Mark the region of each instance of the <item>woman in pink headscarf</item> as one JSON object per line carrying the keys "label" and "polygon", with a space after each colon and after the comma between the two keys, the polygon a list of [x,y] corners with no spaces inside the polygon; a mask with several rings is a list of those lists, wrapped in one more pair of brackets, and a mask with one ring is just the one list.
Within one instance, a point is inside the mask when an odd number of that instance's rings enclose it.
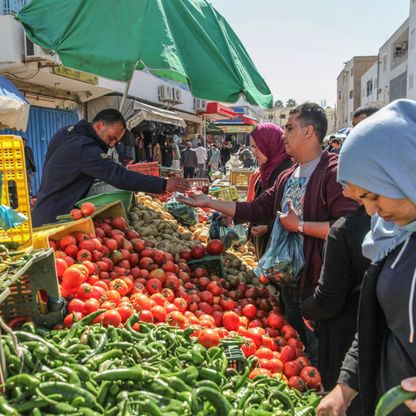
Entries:
{"label": "woman in pink headscarf", "polygon": [[[253,130],[250,137],[250,143],[253,154],[257,160],[260,167],[253,174],[250,180],[247,196],[247,202],[251,201],[273,185],[280,173],[292,165],[289,155],[286,153],[282,137],[283,131],[278,125],[271,123],[262,123]],[[251,238],[256,249],[257,259],[261,258],[265,251],[269,240],[274,221],[275,220],[271,219],[267,222],[262,224],[250,224],[250,228]]]}

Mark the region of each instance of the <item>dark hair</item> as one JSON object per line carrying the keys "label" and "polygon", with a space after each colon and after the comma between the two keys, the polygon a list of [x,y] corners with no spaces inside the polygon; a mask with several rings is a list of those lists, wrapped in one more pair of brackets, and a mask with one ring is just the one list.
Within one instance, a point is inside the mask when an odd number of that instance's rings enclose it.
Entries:
{"label": "dark hair", "polygon": [[336,143],[340,144],[342,143],[342,139],[340,138],[334,137],[331,142],[332,143]]}
{"label": "dark hair", "polygon": [[202,143],[200,142],[198,142],[198,146],[202,146]]}
{"label": "dark hair", "polygon": [[359,107],[354,111],[353,116],[353,118],[358,117],[364,114],[365,115],[368,117],[369,117],[375,113],[379,110],[379,107],[370,105],[368,106]]}
{"label": "dark hair", "polygon": [[105,124],[110,124],[121,123],[124,129],[126,129],[126,122],[122,114],[118,110],[114,109],[106,109],[101,111],[96,115],[92,121],[92,123],[101,122]]}
{"label": "dark hair", "polygon": [[326,114],[322,107],[315,103],[306,102],[306,103],[300,105],[293,109],[288,113],[291,115],[296,113],[301,124],[305,126],[312,125],[320,143],[321,144],[327,132],[328,124]]}

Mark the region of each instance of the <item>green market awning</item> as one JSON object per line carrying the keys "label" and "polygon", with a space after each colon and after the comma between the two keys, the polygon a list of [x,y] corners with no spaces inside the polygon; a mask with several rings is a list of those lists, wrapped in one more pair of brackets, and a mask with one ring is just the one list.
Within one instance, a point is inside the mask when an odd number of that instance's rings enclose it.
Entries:
{"label": "green market awning", "polygon": [[129,81],[135,68],[142,69],[146,68],[155,75],[182,82],[188,83],[193,95],[200,98],[235,103],[242,93],[250,103],[264,107],[271,107],[273,102],[271,92],[241,42],[227,22],[206,0],[31,0],[16,17],[23,25],[29,38],[38,45],[56,52],[64,65],[73,68],[117,80]]}

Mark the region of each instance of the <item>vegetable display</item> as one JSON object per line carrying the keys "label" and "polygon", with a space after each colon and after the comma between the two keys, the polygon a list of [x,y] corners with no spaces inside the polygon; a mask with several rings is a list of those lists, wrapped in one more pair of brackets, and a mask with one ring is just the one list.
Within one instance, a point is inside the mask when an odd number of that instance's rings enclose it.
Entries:
{"label": "vegetable display", "polygon": [[24,324],[23,329],[14,333],[19,342],[17,349],[10,335],[5,336],[2,341],[6,356],[8,378],[5,382],[6,394],[0,397],[0,413],[11,415],[110,415],[207,415],[259,415],[266,416],[313,415],[320,398],[311,390],[305,395],[291,388],[279,377],[249,377],[251,369],[248,361],[245,371],[240,374],[228,367],[228,363],[222,347],[218,346],[206,349],[190,337],[192,329],[183,330],[165,325],[157,326],[142,322],[138,331],[132,328],[138,322],[138,315],[132,315],[123,328],[106,327],[91,324],[100,310],[75,323],[70,329],[55,331],[36,330],[31,324]]}

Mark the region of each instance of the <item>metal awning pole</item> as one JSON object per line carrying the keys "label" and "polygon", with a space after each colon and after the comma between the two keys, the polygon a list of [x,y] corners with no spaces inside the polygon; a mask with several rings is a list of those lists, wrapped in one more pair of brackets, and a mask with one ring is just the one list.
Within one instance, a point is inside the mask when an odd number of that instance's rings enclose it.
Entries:
{"label": "metal awning pole", "polygon": [[203,115],[202,121],[203,119],[202,126],[202,132],[204,140],[204,146],[206,149],[207,145],[206,130],[207,121],[205,117]]}
{"label": "metal awning pole", "polygon": [[126,85],[124,91],[120,104],[119,109],[120,112],[122,112],[123,107],[128,94],[129,89],[135,72],[137,66],[139,61],[137,61],[133,68],[133,70],[131,76]]}

